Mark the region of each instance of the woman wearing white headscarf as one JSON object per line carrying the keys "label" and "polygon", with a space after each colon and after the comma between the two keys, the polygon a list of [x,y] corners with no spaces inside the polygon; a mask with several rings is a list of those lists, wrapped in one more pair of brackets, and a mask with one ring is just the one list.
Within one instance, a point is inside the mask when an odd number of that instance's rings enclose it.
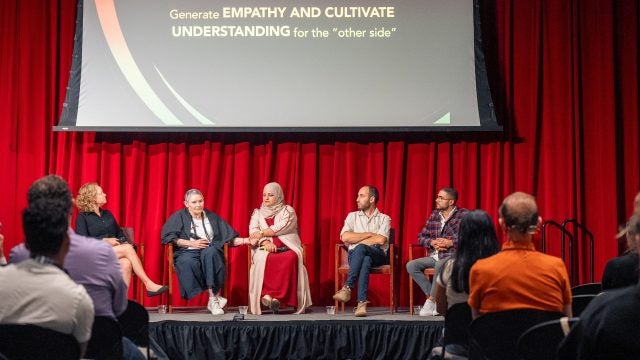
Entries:
{"label": "woman wearing white headscarf", "polygon": [[263,203],[259,209],[255,209],[251,217],[249,228],[250,239],[252,245],[252,261],[250,275],[249,293],[250,297],[250,309],[253,314],[261,314],[261,303],[276,313],[281,305],[292,306],[297,309],[296,313],[303,313],[307,307],[311,306],[311,297],[307,272],[303,262],[301,241],[297,231],[297,219],[294,208],[284,204],[284,198],[282,189],[278,183],[272,182],[265,186],[263,192]]}

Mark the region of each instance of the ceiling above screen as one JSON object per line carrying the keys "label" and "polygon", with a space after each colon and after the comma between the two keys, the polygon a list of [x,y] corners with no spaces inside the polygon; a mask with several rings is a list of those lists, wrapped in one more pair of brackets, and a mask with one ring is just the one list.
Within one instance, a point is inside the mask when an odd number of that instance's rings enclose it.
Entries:
{"label": "ceiling above screen", "polygon": [[143,1],[87,0],[80,3],[72,72],[60,122],[54,130],[130,131],[401,131],[501,130],[495,118],[480,45],[478,15],[473,0],[410,0],[399,2],[350,0],[331,3],[315,0],[294,1],[148,0]]}

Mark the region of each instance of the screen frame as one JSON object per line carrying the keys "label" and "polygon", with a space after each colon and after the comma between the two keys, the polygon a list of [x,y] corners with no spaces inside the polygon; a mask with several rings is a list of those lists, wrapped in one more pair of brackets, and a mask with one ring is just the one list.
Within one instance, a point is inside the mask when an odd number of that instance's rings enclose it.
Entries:
{"label": "screen frame", "polygon": [[57,125],[53,126],[53,131],[60,132],[168,132],[172,133],[189,132],[218,133],[240,133],[263,132],[273,133],[290,132],[308,133],[313,132],[359,132],[363,133],[382,132],[418,132],[432,133],[437,132],[503,132],[502,123],[497,119],[485,61],[480,17],[479,0],[473,0],[474,36],[474,53],[476,80],[476,92],[480,125],[476,126],[460,126],[442,125],[420,126],[384,126],[368,127],[364,126],[334,127],[330,126],[324,127],[317,126],[307,127],[229,127],[222,126],[214,127],[164,126],[133,126],[129,127],[117,126],[76,126],[77,115],[80,93],[82,57],[83,25],[83,8],[84,0],[77,0],[77,6],[76,27],[70,75],[61,114]]}

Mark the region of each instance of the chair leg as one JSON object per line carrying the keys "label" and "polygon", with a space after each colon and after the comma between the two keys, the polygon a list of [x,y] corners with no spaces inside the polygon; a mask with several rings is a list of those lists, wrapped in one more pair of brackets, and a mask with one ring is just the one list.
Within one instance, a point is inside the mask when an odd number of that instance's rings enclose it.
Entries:
{"label": "chair leg", "polygon": [[[336,270],[334,284],[334,294],[337,293],[339,284],[338,285],[339,279],[339,277],[337,269]],[[334,304],[336,311],[339,307],[339,305],[337,300],[334,300]]]}
{"label": "chair leg", "polygon": [[393,270],[390,275],[389,273],[390,283],[390,299],[389,303],[390,309],[390,313],[393,314],[394,312],[394,287]]}
{"label": "chair leg", "polygon": [[[343,301],[341,304],[341,312],[344,313],[345,305],[345,304]],[[343,275],[345,274],[341,275],[341,284],[344,284],[345,280],[345,275]]]}
{"label": "chair leg", "polygon": [[409,307],[410,315],[412,315],[414,314],[413,305],[413,280],[410,274],[409,277]]}
{"label": "chair leg", "polygon": [[[167,299],[168,311],[169,313],[173,313],[172,299],[173,289],[173,272],[171,268],[170,268],[168,272],[168,278],[169,290],[167,293]],[[171,263],[169,266],[172,267]]]}

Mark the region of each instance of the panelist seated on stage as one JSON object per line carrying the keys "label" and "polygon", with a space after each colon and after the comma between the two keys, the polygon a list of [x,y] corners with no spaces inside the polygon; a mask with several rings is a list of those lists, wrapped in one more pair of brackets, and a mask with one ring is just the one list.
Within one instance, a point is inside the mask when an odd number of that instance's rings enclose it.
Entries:
{"label": "panelist seated on stage", "polygon": [[295,211],[291,206],[285,204],[283,191],[279,183],[271,182],[264,187],[261,207],[254,210],[250,221],[249,230],[252,247],[249,291],[251,314],[261,314],[261,303],[268,308],[277,313],[281,305],[291,306],[297,309],[296,314],[304,313],[305,309],[312,304],[307,272],[303,262],[302,245],[297,229],[297,219]]}
{"label": "panelist seated on stage", "polygon": [[380,212],[376,206],[379,199],[379,191],[373,186],[367,185],[359,189],[356,200],[358,211],[350,212],[347,216],[340,234],[340,239],[348,248],[348,257],[349,269],[346,281],[342,288],[332,296],[334,300],[345,303],[351,299],[351,291],[358,282],[357,296],[358,304],[354,312],[356,317],[367,317],[368,291],[369,275],[372,267],[389,264],[389,255],[388,257],[390,226],[391,218],[387,215]]}
{"label": "panelist seated on stage", "polygon": [[434,279],[438,277],[442,266],[456,251],[458,239],[459,225],[462,218],[469,210],[457,207],[458,191],[451,187],[441,189],[437,194],[435,202],[436,207],[432,212],[422,230],[418,236],[419,244],[430,250],[429,256],[416,259],[407,262],[406,267],[407,271],[418,285],[426,296],[426,300],[419,314],[421,316],[427,316],[438,315],[436,301],[436,286],[430,282],[428,277],[423,273],[426,268],[434,268],[435,274]]}
{"label": "panelist seated on stage", "polygon": [[138,256],[132,245],[126,242],[126,238],[111,212],[101,208],[107,203],[106,195],[98,184],[94,182],[90,182],[81,186],[77,195],[76,204],[80,211],[76,219],[76,233],[86,236],[102,240],[112,246],[121,265],[123,272],[123,278],[128,287],[131,278],[130,267],[143,283],[147,291],[148,296],[156,296],[168,290],[168,286],[157,284],[148,277]]}
{"label": "panelist seated on stage", "polygon": [[172,244],[174,248],[173,259],[179,281],[181,298],[190,299],[204,291],[208,291],[209,295],[208,309],[214,315],[225,314],[223,309],[228,300],[218,294],[223,287],[226,275],[223,248],[225,243],[231,243],[235,246],[249,244],[248,238],[239,238],[237,232],[225,221],[215,213],[205,208],[202,192],[196,189],[186,191],[184,198],[184,208],[173,213],[162,227],[161,240],[163,244]]}

